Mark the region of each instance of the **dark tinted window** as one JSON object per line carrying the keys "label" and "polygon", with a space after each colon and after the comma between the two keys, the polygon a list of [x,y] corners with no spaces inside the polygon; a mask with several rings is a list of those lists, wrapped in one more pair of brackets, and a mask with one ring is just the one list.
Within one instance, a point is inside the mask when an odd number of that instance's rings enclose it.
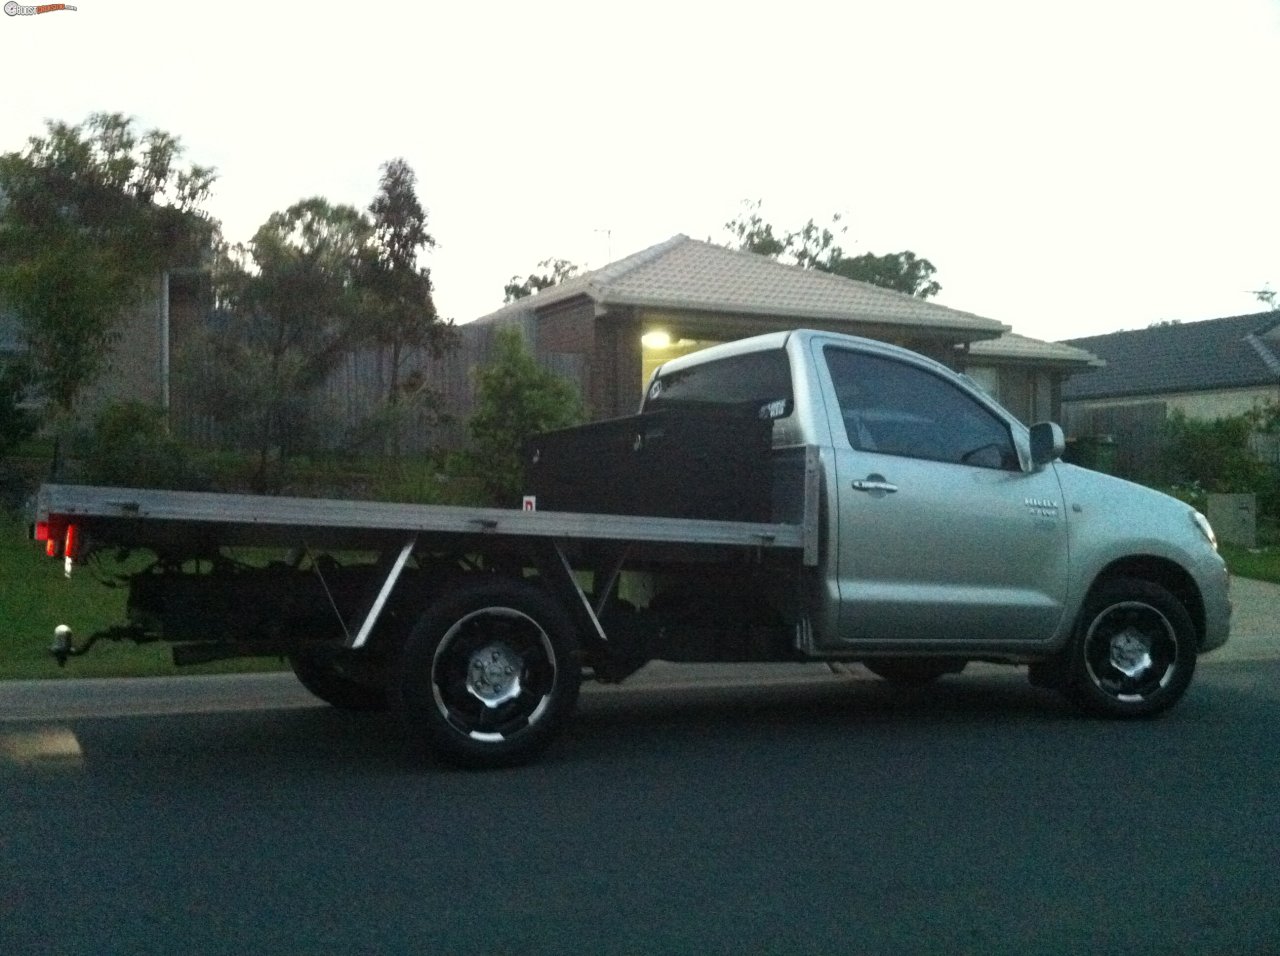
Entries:
{"label": "dark tinted window", "polygon": [[829,346],[825,352],[849,442],[855,449],[995,469],[1019,470],[1020,463],[1007,425],[964,391],[932,372],[900,361]]}
{"label": "dark tinted window", "polygon": [[781,350],[751,353],[704,364],[663,375],[651,384],[645,403],[645,409],[651,411],[684,405],[711,405],[736,409],[768,419],[782,418],[792,412],[792,394],[789,364],[786,353]]}

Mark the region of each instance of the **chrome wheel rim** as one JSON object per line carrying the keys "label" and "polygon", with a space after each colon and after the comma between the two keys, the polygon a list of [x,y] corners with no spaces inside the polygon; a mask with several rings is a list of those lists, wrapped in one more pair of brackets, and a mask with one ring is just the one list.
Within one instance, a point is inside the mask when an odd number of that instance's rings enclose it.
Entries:
{"label": "chrome wheel rim", "polygon": [[1121,703],[1139,703],[1147,700],[1170,684],[1179,665],[1181,650],[1176,629],[1165,615],[1152,605],[1139,601],[1127,601],[1111,605],[1096,615],[1084,639],[1084,659],[1089,678],[1099,690]]}
{"label": "chrome wheel rim", "polygon": [[441,639],[433,659],[431,679],[433,699],[438,712],[455,731],[475,741],[501,743],[537,724],[547,709],[558,678],[553,645],[545,630],[531,617],[513,608],[494,606],[473,611],[455,622]]}

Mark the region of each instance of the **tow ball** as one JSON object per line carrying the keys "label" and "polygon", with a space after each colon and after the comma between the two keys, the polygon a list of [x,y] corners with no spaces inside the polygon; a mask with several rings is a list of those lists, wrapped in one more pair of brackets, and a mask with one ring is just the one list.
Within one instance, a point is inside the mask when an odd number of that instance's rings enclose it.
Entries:
{"label": "tow ball", "polygon": [[79,648],[75,644],[72,629],[66,625],[59,625],[55,628],[54,641],[49,650],[60,666],[65,666],[67,658],[85,655],[99,640],[106,639],[115,641],[130,640],[141,643],[143,638],[143,632],[138,628],[130,626],[125,627],[117,626],[92,634]]}
{"label": "tow ball", "polygon": [[59,624],[55,629],[53,643],[48,650],[54,656],[60,666],[65,666],[67,660],[70,656],[74,656],[84,652],[75,650],[72,630],[68,626]]}

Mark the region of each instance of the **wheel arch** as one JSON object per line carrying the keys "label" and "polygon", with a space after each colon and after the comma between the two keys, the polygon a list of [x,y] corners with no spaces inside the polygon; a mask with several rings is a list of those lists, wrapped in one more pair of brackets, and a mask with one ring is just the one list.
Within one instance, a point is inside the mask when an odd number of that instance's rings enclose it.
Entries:
{"label": "wheel arch", "polygon": [[1168,559],[1150,555],[1134,555],[1115,560],[1104,568],[1095,578],[1081,605],[1081,615],[1089,607],[1090,601],[1098,590],[1117,579],[1127,578],[1144,580],[1161,586],[1171,593],[1185,608],[1195,629],[1197,646],[1203,645],[1206,631],[1206,613],[1202,595],[1191,574],[1177,563]]}

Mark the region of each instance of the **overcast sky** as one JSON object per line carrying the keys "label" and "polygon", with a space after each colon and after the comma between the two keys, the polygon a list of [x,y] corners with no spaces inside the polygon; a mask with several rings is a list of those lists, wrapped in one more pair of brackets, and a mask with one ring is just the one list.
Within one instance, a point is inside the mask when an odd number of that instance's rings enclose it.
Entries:
{"label": "overcast sky", "polygon": [[0,17],[0,151],[17,150],[50,119],[78,122],[94,111],[122,112],[181,137],[187,160],[215,166],[220,173],[209,208],[231,240],[247,241],[268,215],[310,195],[367,207],[384,161],[403,156],[412,167],[439,246],[429,257],[442,314],[465,322],[500,306],[504,282],[551,256],[594,268],[675,235],[718,239],[744,199],[763,199],[764,217],[782,229],[843,213],[848,253],[911,250],[935,263],[943,289],[936,301],[1005,322],[1024,335],[1053,339],[1259,311],[1249,290],[1280,283],[1280,0],[892,0],[793,3],[527,0],[521,3],[345,2],[178,3],[173,0],[78,0],[75,11]]}

